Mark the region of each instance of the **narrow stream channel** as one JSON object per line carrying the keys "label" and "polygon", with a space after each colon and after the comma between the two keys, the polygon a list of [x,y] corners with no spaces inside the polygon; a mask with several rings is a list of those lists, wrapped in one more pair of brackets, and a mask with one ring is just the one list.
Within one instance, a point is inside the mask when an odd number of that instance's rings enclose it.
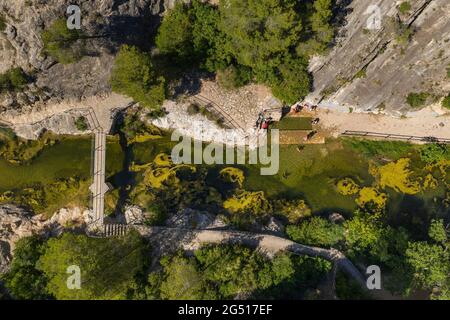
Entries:
{"label": "narrow stream channel", "polygon": [[124,113],[122,112],[117,115],[115,122],[113,126],[113,134],[118,134],[119,138],[119,142],[122,152],[124,156],[122,165],[122,169],[114,178],[114,183],[119,190],[119,197],[116,208],[115,213],[116,215],[120,214],[124,214],[125,206],[127,203],[131,189],[135,182],[135,174],[130,171],[130,167],[134,158],[133,145],[128,145],[127,140],[125,134],[121,129],[124,121]]}

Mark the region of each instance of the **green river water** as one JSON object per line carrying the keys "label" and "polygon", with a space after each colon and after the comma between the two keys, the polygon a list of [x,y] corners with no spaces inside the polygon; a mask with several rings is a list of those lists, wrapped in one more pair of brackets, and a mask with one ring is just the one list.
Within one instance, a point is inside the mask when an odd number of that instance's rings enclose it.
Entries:
{"label": "green river water", "polygon": [[[250,165],[242,166],[246,174],[244,188],[248,190],[263,190],[269,198],[304,198],[315,213],[339,212],[349,216],[357,207],[353,197],[338,195],[334,186],[336,181],[345,177],[351,177],[362,186],[370,186],[373,182],[373,178],[368,171],[368,159],[336,140],[323,145],[308,146],[300,152],[296,150],[296,146],[285,146],[280,148],[280,170],[276,176],[260,176],[259,167]],[[76,176],[86,178],[90,176],[91,166],[91,137],[66,137],[55,145],[45,149],[29,164],[20,166],[11,164],[0,158],[0,192],[39,182],[45,184],[60,178]],[[391,220],[399,224],[412,223],[412,219],[426,220],[428,216],[442,215],[442,209],[435,199],[445,196],[445,190],[441,185],[438,189],[409,197],[389,189],[389,213]],[[108,139],[107,150],[107,176],[115,188],[120,188],[123,181],[130,181],[122,174],[125,154],[122,149],[118,138]],[[138,144],[133,147],[131,156],[136,163],[146,163],[152,161],[159,152],[169,153],[174,143],[167,137]],[[222,166],[211,167],[211,170],[219,170]]]}

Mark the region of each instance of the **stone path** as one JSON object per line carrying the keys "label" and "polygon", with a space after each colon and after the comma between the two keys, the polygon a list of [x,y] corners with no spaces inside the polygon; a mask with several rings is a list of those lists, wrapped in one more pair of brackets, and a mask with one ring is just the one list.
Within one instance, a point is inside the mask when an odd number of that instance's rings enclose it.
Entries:
{"label": "stone path", "polygon": [[230,244],[240,244],[255,248],[270,257],[272,257],[278,253],[284,251],[288,251],[300,255],[305,255],[323,258],[336,264],[343,271],[359,283],[362,288],[366,290],[366,281],[364,277],[348,258],[342,253],[335,249],[326,249],[303,245],[284,238],[266,234],[257,234],[241,231],[215,230],[195,230],[179,228],[135,226],[136,230],[143,236],[150,239],[150,241],[158,244],[154,247],[164,253],[179,249],[191,251],[199,249],[203,245],[212,243],[217,244],[227,243]]}
{"label": "stone path", "polygon": [[132,104],[132,99],[118,94],[113,93],[104,97],[90,97],[82,101],[66,101],[54,104],[42,106],[39,109],[32,106],[26,111],[18,114],[16,110],[9,110],[0,115],[0,121],[7,123],[13,128],[17,135],[27,139],[36,139],[43,129],[50,130],[58,134],[82,134],[76,128],[74,122],[76,118],[84,113],[86,108],[91,108],[93,109],[102,128],[108,131],[111,127],[115,110],[123,109]]}

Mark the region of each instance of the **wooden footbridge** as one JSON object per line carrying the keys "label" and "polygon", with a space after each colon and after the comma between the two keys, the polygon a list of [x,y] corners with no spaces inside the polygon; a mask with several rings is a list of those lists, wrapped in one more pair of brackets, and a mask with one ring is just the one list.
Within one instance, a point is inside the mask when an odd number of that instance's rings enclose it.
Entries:
{"label": "wooden footbridge", "polygon": [[92,150],[92,170],[93,182],[89,189],[92,194],[92,222],[88,227],[89,233],[93,235],[106,237],[113,236],[120,236],[125,234],[128,230],[128,226],[124,224],[105,224],[105,218],[104,214],[105,208],[105,194],[110,190],[106,182],[106,138],[107,134],[100,124],[92,108],[87,108],[85,115],[90,127],[94,134],[94,138]]}

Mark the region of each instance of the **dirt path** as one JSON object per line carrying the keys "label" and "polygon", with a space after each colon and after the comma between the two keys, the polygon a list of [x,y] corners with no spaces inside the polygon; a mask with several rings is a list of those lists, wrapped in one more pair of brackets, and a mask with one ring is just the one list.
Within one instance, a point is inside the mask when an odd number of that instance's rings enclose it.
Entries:
{"label": "dirt path", "polygon": [[347,130],[358,131],[367,131],[380,133],[397,134],[426,137],[431,136],[441,138],[450,138],[450,112],[445,114],[441,109],[434,107],[429,107],[410,114],[404,117],[395,117],[387,115],[363,113],[353,113],[327,109],[323,108],[319,108],[316,113],[320,120],[321,127],[327,131],[329,135],[336,137]]}
{"label": "dirt path", "polygon": [[316,257],[320,257],[335,263],[339,268],[359,283],[362,288],[366,290],[366,281],[364,277],[348,258],[342,253],[335,249],[326,249],[303,245],[284,238],[266,234],[257,234],[241,231],[213,230],[195,230],[179,228],[135,226],[141,235],[158,244],[155,248],[160,249],[159,253],[171,251],[181,248],[185,250],[191,251],[199,249],[202,245],[210,243],[218,244],[223,243],[236,244],[242,244],[254,248],[268,256],[272,257],[279,252],[288,251],[298,255],[306,255]]}
{"label": "dirt path", "polygon": [[133,100],[129,98],[118,94],[113,93],[107,96],[94,96],[81,101],[64,101],[59,103],[37,106],[31,106],[27,109],[19,113],[15,110],[8,110],[0,115],[0,121],[4,122],[12,127],[19,136],[30,139],[36,138],[39,133],[43,128],[54,131],[55,133],[68,134],[75,134],[77,130],[74,128],[73,119],[79,113],[83,110],[90,107],[94,110],[100,124],[104,128],[108,130],[112,125],[114,110],[120,109],[129,105]]}

